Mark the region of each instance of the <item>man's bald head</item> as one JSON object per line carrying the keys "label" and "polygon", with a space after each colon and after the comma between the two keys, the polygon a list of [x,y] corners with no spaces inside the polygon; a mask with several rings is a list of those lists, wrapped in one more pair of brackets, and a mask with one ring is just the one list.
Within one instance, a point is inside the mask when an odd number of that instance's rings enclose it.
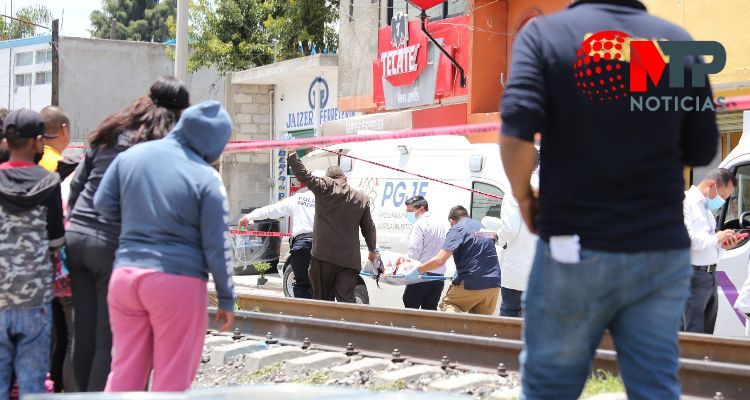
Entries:
{"label": "man's bald head", "polygon": [[326,176],[331,178],[334,179],[345,179],[346,177],[342,169],[338,166],[332,166],[328,167],[326,172]]}

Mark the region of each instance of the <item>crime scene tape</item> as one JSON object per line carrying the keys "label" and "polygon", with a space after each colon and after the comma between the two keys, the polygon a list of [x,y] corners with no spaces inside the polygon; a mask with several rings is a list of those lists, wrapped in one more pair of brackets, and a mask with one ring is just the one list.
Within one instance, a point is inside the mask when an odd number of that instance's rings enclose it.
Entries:
{"label": "crime scene tape", "polygon": [[434,136],[467,136],[499,130],[501,123],[483,123],[479,124],[450,126],[435,128],[421,128],[395,132],[357,135],[344,135],[325,137],[304,138],[288,140],[258,140],[240,141],[228,144],[225,149],[225,153],[234,153],[279,148],[286,148],[290,149],[301,148],[322,147],[336,144],[410,138]]}
{"label": "crime scene tape", "polygon": [[723,112],[730,111],[734,111],[750,109],[750,95],[743,96],[738,96],[726,98],[724,100],[725,107]]}
{"label": "crime scene tape", "polygon": [[230,230],[230,234],[239,235],[253,236],[268,237],[291,237],[292,235],[291,233],[277,232],[253,231],[235,230]]}
{"label": "crime scene tape", "polygon": [[455,184],[435,178],[408,171],[376,162],[341,153],[336,151],[315,147],[316,149],[324,151],[370,164],[395,171],[414,176],[439,183],[456,188],[468,191],[480,195],[502,201],[503,197],[498,196],[459,185]]}

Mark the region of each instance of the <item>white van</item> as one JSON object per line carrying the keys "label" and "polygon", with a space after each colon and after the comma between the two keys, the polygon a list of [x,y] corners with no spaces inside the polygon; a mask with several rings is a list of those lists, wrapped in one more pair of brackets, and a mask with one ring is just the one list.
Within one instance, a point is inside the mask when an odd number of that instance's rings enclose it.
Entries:
{"label": "white van", "polygon": [[[410,196],[421,195],[427,199],[432,216],[444,218],[447,226],[449,211],[453,206],[462,205],[468,209],[472,218],[480,222],[484,216],[499,218],[502,200],[476,194],[470,191],[328,152],[324,150],[315,150],[301,159],[309,170],[323,170],[332,164],[341,166],[348,178],[350,184],[370,197],[373,217],[377,230],[377,245],[381,250],[407,254],[407,240],[411,225],[406,219],[405,202]],[[438,136],[435,137],[390,140],[334,145],[326,149],[443,181],[451,184],[501,197],[510,192],[510,187],[502,167],[497,144],[472,144],[463,136]],[[385,284],[376,285],[374,278],[360,277],[360,283],[355,292],[358,302],[382,306],[403,308],[402,295],[405,287]],[[284,291],[286,296],[291,296],[292,273],[290,266],[279,264],[280,273],[284,278]],[[452,276],[456,270],[451,258],[448,262],[446,276]],[[367,259],[367,250],[361,248],[363,264]]]}
{"label": "white van", "polygon": [[[719,297],[719,309],[714,334],[724,336],[746,336],[746,328],[748,321],[740,311],[734,308],[740,289],[748,277],[750,270],[750,238],[744,240],[734,249],[723,251],[718,262],[716,275]],[[737,181],[737,187],[729,200],[720,211],[718,217],[717,229],[750,229],[750,111],[744,111],[744,130],[739,143],[719,165],[733,172]]]}

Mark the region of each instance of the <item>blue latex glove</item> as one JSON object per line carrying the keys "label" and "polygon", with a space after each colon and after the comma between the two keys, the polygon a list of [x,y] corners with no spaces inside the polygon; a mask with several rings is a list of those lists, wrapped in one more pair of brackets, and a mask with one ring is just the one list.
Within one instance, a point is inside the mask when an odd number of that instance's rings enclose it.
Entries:
{"label": "blue latex glove", "polygon": [[417,282],[420,278],[419,277],[419,272],[417,268],[415,268],[411,270],[404,276],[406,282],[410,284],[413,283]]}

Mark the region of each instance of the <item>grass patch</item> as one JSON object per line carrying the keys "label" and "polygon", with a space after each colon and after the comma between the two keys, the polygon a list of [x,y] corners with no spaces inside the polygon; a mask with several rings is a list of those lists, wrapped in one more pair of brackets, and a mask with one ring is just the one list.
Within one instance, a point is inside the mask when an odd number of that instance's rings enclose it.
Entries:
{"label": "grass patch", "polygon": [[315,371],[310,374],[306,376],[298,378],[295,383],[314,385],[322,385],[332,378],[331,377],[330,372],[326,371]]}
{"label": "grass patch", "polygon": [[622,379],[618,376],[614,375],[609,372],[601,370],[597,370],[588,380],[583,390],[582,397],[588,397],[600,394],[609,393],[625,392],[625,388]]}
{"label": "grass patch", "polygon": [[385,384],[373,385],[370,389],[371,391],[380,392],[394,391],[398,391],[406,389],[407,385],[404,381],[399,380],[391,383]]}
{"label": "grass patch", "polygon": [[283,363],[278,362],[251,373],[243,378],[244,383],[259,383],[264,381],[269,378],[277,375],[281,372]]}

